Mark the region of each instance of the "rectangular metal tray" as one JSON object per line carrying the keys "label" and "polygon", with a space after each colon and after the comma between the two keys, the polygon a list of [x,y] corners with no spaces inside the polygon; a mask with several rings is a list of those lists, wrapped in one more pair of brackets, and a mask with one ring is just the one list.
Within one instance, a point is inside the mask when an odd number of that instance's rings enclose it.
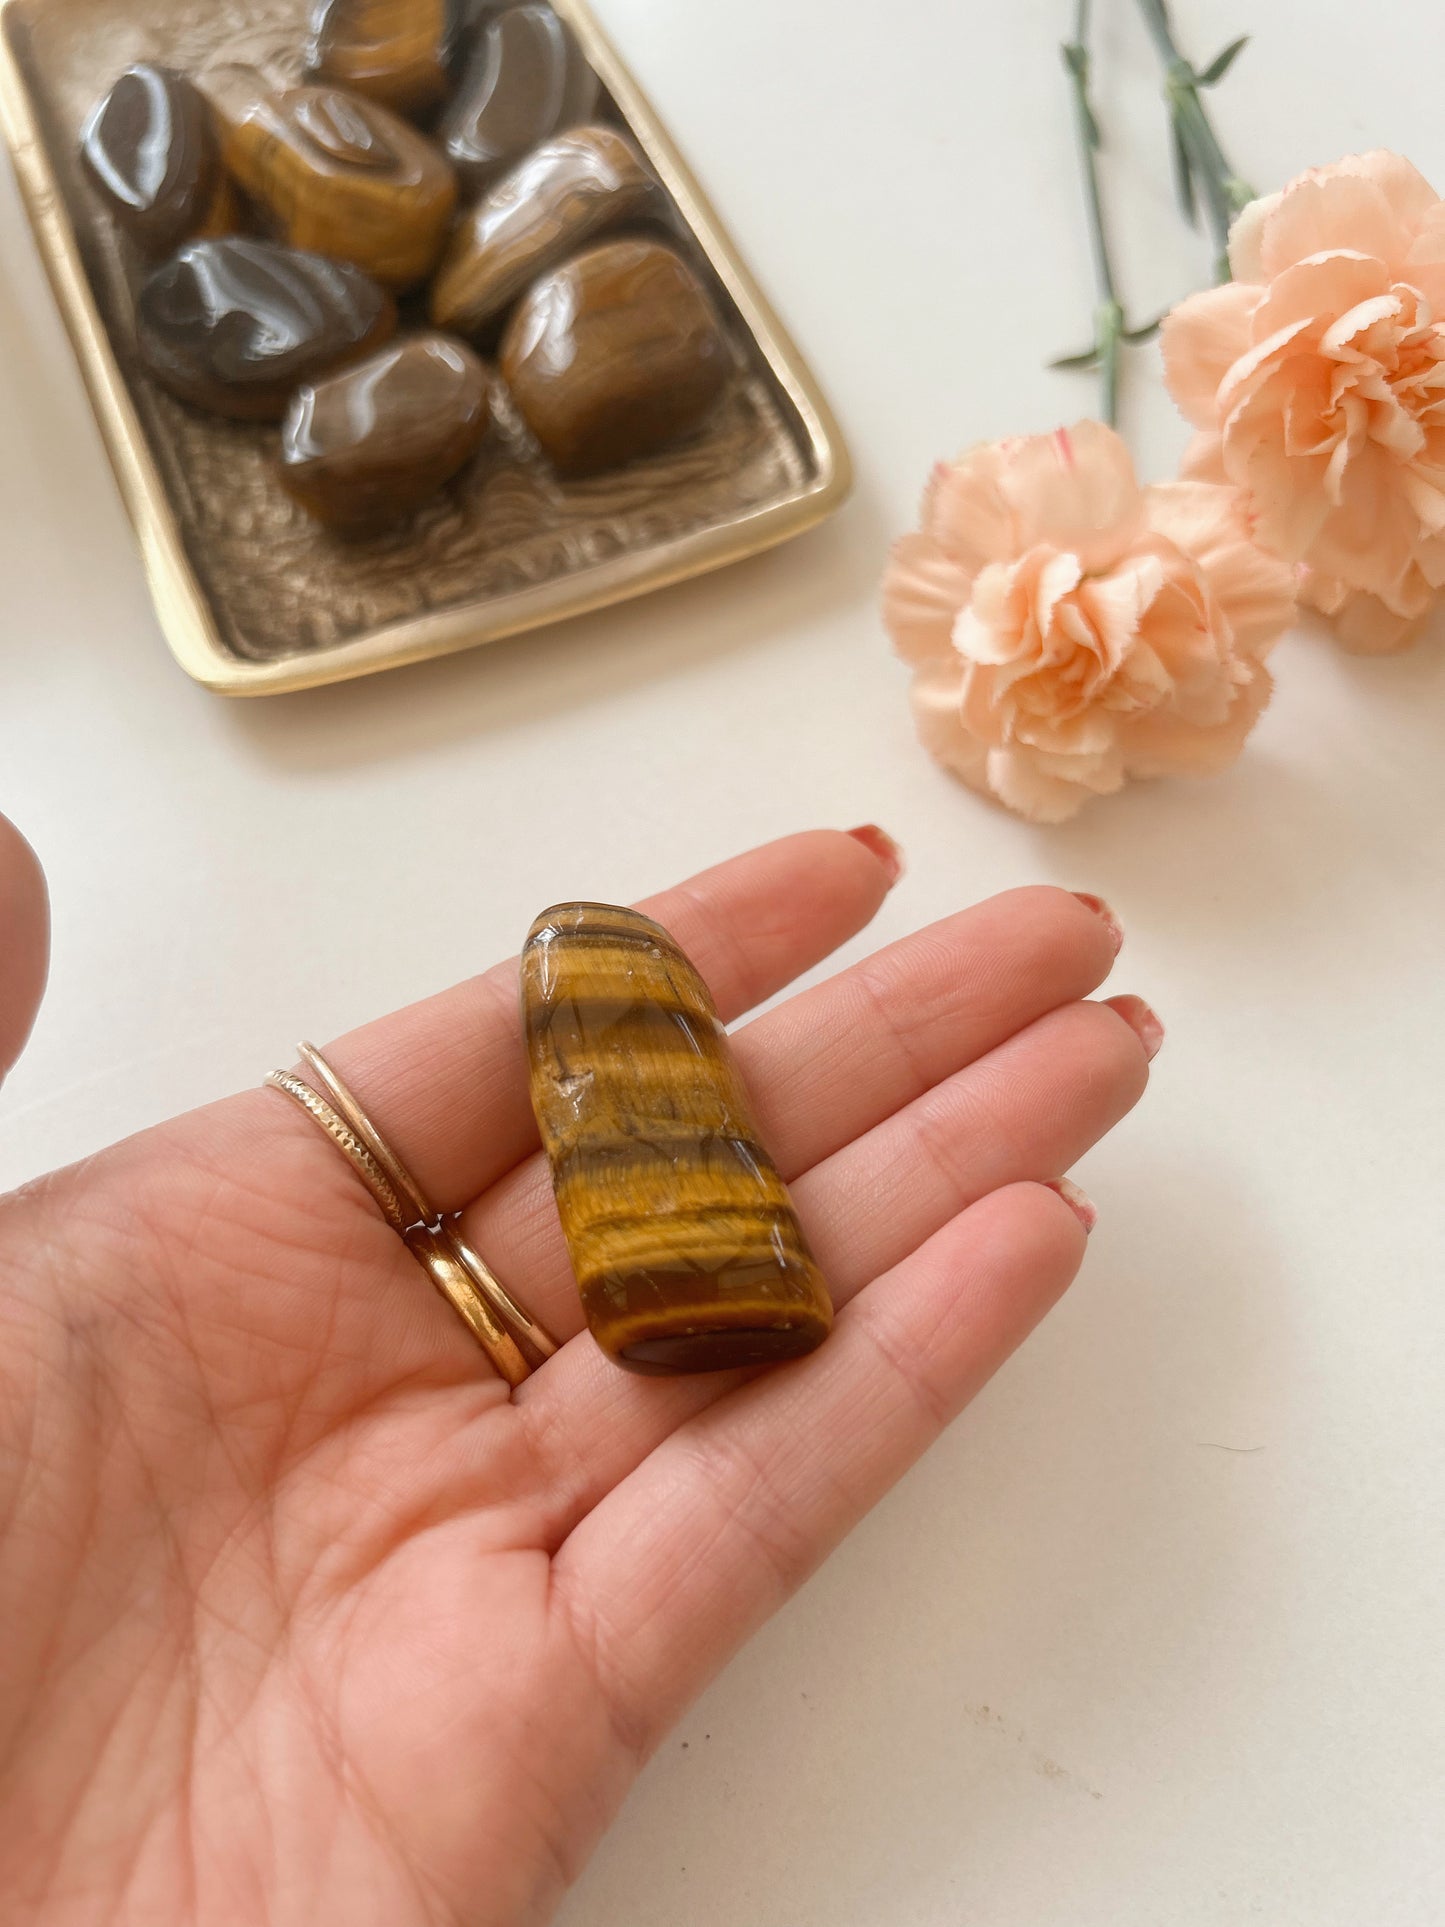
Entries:
{"label": "rectangular metal tray", "polygon": [[672,198],[680,230],[713,291],[738,364],[737,377],[705,433],[675,450],[587,482],[562,485],[506,410],[491,452],[402,529],[358,544],[330,536],[284,496],[269,470],[275,432],[195,414],[159,390],[135,365],[131,326],[137,267],[83,181],[75,153],[88,108],[130,62],[150,58],[196,74],[223,60],[247,60],[283,80],[298,77],[310,0],[0,0],[0,112],[26,206],[134,527],[163,631],[182,668],[210,689],[236,696],[297,690],[464,648],[589,611],[754,554],[820,521],[843,501],[851,482],[848,455],[823,397],[658,120],[581,0],[552,0],[574,29],[610,98],[610,114],[629,130]]}

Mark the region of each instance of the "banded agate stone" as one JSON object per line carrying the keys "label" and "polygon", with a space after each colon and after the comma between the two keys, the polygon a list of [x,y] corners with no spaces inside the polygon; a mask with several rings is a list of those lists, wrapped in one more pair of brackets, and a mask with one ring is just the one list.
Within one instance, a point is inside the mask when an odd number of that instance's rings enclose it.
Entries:
{"label": "banded agate stone", "polygon": [[599,1345],[622,1366],[651,1375],[696,1372],[782,1360],[814,1350],[831,1328],[832,1306],[781,1179],[762,1145],[721,1023],[701,977],[664,929],[639,913],[602,904],[569,903],[545,911],[532,926],[521,960],[522,1005],[533,1107],[551,1167],[558,1210],[588,1322]]}
{"label": "banded agate stone", "polygon": [[186,402],[235,419],[280,420],[298,384],[362,356],[388,339],[396,329],[396,304],[379,286],[352,266],[268,242],[234,238],[189,242],[149,276],[139,292],[136,311],[137,347],[145,367],[173,394]]}
{"label": "banded agate stone", "polygon": [[81,159],[88,178],[122,228],[145,254],[158,258],[192,235],[226,233],[240,221],[239,199],[223,169],[209,102],[186,76],[162,67],[142,62],[124,72],[87,118],[81,138]]}
{"label": "banded agate stone", "polygon": [[539,146],[487,192],[456,228],[431,289],[431,317],[437,326],[477,334],[501,318],[535,280],[608,230],[639,223],[663,208],[657,184],[631,143],[614,128],[588,125],[563,133]]}
{"label": "banded agate stone", "polygon": [[597,101],[600,86],[570,26],[547,6],[528,2],[492,14],[480,27],[455,95],[442,120],[439,134],[448,156],[470,190],[481,191],[533,147],[561,129],[589,120]]}

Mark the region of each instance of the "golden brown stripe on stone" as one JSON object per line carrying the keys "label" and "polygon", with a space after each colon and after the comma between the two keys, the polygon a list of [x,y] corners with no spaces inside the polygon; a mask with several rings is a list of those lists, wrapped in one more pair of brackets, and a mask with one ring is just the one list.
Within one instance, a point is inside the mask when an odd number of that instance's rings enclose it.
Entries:
{"label": "golden brown stripe on stone", "polygon": [[442,56],[447,35],[447,0],[323,0],[313,16],[308,71],[323,79],[337,82],[405,116],[437,105],[448,87]]}
{"label": "golden brown stripe on stone", "polygon": [[602,1347],[625,1366],[654,1373],[707,1370],[797,1356],[820,1343],[831,1325],[831,1304],[776,1169],[759,1144],[748,1101],[711,999],[696,971],[662,928],[638,913],[595,904],[568,904],[545,913],[532,928],[522,959],[522,998],[534,1110],[552,1167],[560,1217],[591,1328]]}

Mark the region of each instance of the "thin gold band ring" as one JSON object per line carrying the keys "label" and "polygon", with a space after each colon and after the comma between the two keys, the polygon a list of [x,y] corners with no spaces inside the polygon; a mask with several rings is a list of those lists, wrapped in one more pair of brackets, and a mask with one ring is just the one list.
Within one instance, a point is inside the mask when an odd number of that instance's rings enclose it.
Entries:
{"label": "thin gold band ring", "polygon": [[292,1071],[270,1071],[264,1082],[287,1096],[318,1124],[356,1170],[385,1216],[486,1353],[493,1367],[513,1387],[556,1352],[556,1342],[508,1291],[461,1232],[459,1217],[440,1218],[345,1082],[315,1047],[302,1041],[297,1054],[326,1092],[325,1097]]}

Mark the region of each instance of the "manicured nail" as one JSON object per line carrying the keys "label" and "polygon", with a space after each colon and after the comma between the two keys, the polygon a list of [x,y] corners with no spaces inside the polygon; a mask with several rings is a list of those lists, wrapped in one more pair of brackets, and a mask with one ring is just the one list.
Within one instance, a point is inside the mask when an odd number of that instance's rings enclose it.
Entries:
{"label": "manicured nail", "polygon": [[1081,1188],[1066,1178],[1046,1182],[1046,1187],[1055,1192],[1069,1207],[1081,1224],[1086,1234],[1091,1232],[1098,1220],[1098,1208]]}
{"label": "manicured nail", "polygon": [[1122,947],[1125,933],[1122,924],[1115,913],[1106,901],[1096,894],[1076,891],[1071,894],[1101,920],[1107,931],[1116,956]]}
{"label": "manicured nail", "polygon": [[1141,998],[1135,995],[1124,995],[1104,1000],[1109,1007],[1115,1010],[1134,1031],[1139,1038],[1148,1059],[1152,1060],[1157,1054],[1165,1038],[1165,1027],[1150,1006]]}
{"label": "manicured nail", "polygon": [[904,860],[901,848],[883,829],[874,824],[865,824],[849,830],[847,834],[869,851],[882,865],[887,874],[890,888],[897,883],[904,870]]}

